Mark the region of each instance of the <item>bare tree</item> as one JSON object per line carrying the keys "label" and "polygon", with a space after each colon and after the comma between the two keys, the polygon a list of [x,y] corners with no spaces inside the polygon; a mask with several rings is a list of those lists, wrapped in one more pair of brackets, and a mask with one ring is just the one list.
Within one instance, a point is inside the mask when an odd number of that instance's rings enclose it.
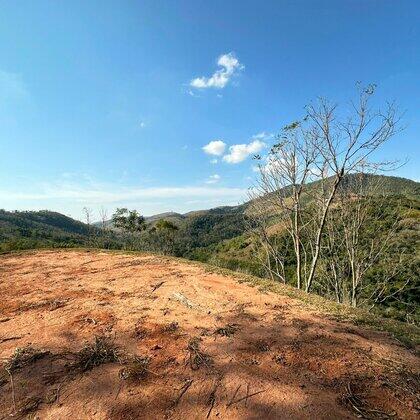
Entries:
{"label": "bare tree", "polygon": [[[392,291],[389,286],[391,282],[403,269],[404,254],[403,250],[393,249],[392,264],[387,264],[389,270],[374,280],[368,278],[369,271],[382,260],[387,259],[399,226],[399,211],[398,206],[390,211],[388,199],[382,196],[383,188],[383,180],[379,177],[369,177],[369,181],[364,173],[357,173],[348,178],[345,187],[341,189],[337,195],[337,202],[336,217],[332,219],[333,225],[330,230],[335,229],[341,231],[344,256],[348,266],[349,279],[348,294],[348,301],[354,307],[359,306],[361,297],[365,295],[366,301],[373,305],[381,303],[402,291],[409,284],[409,278],[399,287]],[[391,221],[384,227],[385,212],[391,213],[386,216]],[[337,248],[336,255],[341,250]],[[346,292],[343,286],[341,291]],[[345,281],[344,274],[341,279]]]}
{"label": "bare tree", "polygon": [[[281,134],[278,138],[279,142],[272,147],[265,161],[259,164],[260,181],[250,194],[257,218],[262,215],[267,219],[267,212],[277,216],[279,222],[288,233],[292,241],[296,259],[296,280],[298,289],[302,287],[302,268],[305,264],[306,253],[302,249],[302,232],[305,227],[303,203],[305,185],[310,177],[312,167],[315,163],[318,151],[315,147],[311,137],[313,133],[303,131],[299,122],[295,122],[288,126],[284,127]],[[268,246],[268,250],[273,254],[274,249],[270,244],[270,238],[265,229],[259,231],[263,234],[262,240]],[[282,265],[281,259],[275,257],[275,261]],[[259,223],[261,226],[261,217]],[[259,156],[255,157],[260,160]]]}
{"label": "bare tree", "polygon": [[86,224],[89,226],[91,225],[92,215],[93,217],[93,212],[90,208],[86,207],[83,207],[82,211],[83,211],[84,216]]}
{"label": "bare tree", "polygon": [[375,91],[375,86],[371,85],[366,88],[359,88],[358,102],[352,102],[350,113],[340,114],[337,106],[322,98],[315,103],[306,107],[306,116],[302,120],[285,127],[278,139],[278,143],[273,146],[265,160],[260,159],[259,171],[260,175],[258,183],[251,195],[254,200],[263,197],[267,207],[283,221],[285,228],[292,239],[296,262],[296,273],[297,287],[310,291],[312,287],[320,255],[323,235],[325,231],[328,215],[342,180],[351,173],[359,172],[361,167],[365,169],[373,168],[377,171],[391,167],[391,162],[374,163],[370,161],[371,155],[395,134],[398,129],[399,118],[393,104],[387,104],[385,111],[373,111],[370,101]]}
{"label": "bare tree", "polygon": [[[251,236],[252,240],[251,242],[254,246],[254,255],[267,274],[274,280],[279,280],[286,284],[285,262],[286,258],[286,251],[289,245],[289,236],[282,234],[277,229],[277,233],[273,228],[273,216],[272,212],[266,204],[264,197],[257,196],[253,196],[246,212],[245,225],[247,230]],[[250,191],[250,197],[255,193]]]}
{"label": "bare tree", "polygon": [[107,209],[102,206],[101,207],[99,210],[100,219],[101,225],[102,230],[105,231],[107,227],[108,217],[108,213]]}
{"label": "bare tree", "polygon": [[[313,281],[321,247],[321,240],[328,213],[339,186],[346,175],[360,171],[360,167],[366,170],[371,168],[377,171],[383,170],[394,166],[395,162],[368,162],[371,155],[397,132],[400,119],[393,104],[387,104],[385,111],[374,111],[370,105],[370,101],[375,91],[376,85],[369,85],[368,87],[359,89],[358,103],[352,102],[352,112],[348,115],[340,118],[337,114],[337,105],[331,103],[324,99],[320,99],[316,105],[310,105],[306,107],[307,114],[313,141],[319,153],[320,158],[315,164],[324,192],[319,214],[316,232],[313,243],[314,251],[308,276],[306,282],[306,291],[310,290]],[[326,188],[326,181],[330,173],[332,178]]]}

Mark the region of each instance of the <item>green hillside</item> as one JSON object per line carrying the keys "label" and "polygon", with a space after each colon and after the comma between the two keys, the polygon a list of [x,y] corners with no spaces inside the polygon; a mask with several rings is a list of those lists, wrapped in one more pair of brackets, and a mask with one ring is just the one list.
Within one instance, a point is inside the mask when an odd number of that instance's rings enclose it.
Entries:
{"label": "green hillside", "polygon": [[81,222],[59,213],[45,210],[39,211],[6,211],[0,209],[0,251],[6,251],[20,249],[26,249],[44,247],[65,247],[86,246],[105,245],[112,248],[117,248],[121,247],[122,241],[115,234],[108,232],[105,234],[98,228]]}

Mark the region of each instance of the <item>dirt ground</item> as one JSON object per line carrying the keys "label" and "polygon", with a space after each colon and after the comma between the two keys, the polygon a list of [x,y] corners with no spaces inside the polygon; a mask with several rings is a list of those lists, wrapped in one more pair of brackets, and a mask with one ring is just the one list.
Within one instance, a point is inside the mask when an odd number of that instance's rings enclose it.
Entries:
{"label": "dirt ground", "polygon": [[[419,419],[419,360],[412,351],[406,349],[386,334],[331,320],[308,310],[302,302],[284,296],[261,292],[228,276],[213,273],[198,265],[159,256],[138,256],[100,252],[56,250],[0,255],[0,418],[79,419],[272,419],[400,418]],[[86,348],[96,340],[106,346],[86,362]]]}

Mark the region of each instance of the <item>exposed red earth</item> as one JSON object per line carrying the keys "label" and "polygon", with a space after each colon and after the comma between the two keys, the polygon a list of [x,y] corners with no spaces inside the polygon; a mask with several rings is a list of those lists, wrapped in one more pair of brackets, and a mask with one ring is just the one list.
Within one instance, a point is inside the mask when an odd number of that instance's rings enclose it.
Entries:
{"label": "exposed red earth", "polygon": [[[29,252],[0,256],[0,355],[2,367],[0,377],[0,418],[79,419],[201,419],[209,418],[242,419],[277,419],[390,418],[419,419],[419,358],[385,333],[329,319],[310,310],[301,301],[273,293],[264,293],[230,276],[214,273],[197,264],[153,255],[129,255],[96,251],[73,251],[58,250]],[[87,346],[95,344],[95,338],[104,358],[98,361],[86,359]]]}

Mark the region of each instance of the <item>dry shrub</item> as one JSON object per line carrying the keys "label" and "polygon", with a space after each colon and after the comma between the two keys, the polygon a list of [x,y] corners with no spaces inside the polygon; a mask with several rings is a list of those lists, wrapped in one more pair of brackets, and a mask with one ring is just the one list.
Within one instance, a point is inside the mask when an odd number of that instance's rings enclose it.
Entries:
{"label": "dry shrub", "polygon": [[94,342],[86,345],[77,353],[77,361],[75,366],[83,371],[87,371],[92,369],[97,366],[108,363],[119,361],[119,353],[113,342],[106,337],[102,336],[96,336]]}
{"label": "dry shrub", "polygon": [[268,352],[270,349],[270,345],[267,341],[263,340],[258,340],[255,344],[257,350],[261,352]]}
{"label": "dry shrub", "polygon": [[119,373],[120,378],[126,380],[130,379],[133,380],[139,380],[145,378],[149,372],[148,368],[150,363],[150,357],[146,357],[134,356],[134,358],[128,364],[128,365],[121,369]]}

